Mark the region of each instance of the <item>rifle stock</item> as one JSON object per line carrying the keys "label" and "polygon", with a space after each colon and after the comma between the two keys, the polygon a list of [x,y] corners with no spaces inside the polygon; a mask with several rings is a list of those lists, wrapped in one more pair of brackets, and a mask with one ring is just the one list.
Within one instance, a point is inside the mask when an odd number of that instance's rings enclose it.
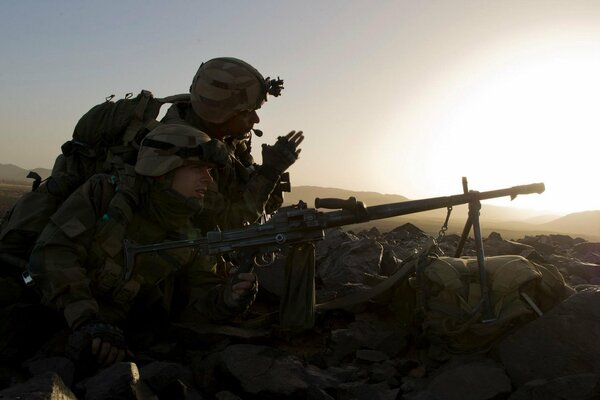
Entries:
{"label": "rifle stock", "polygon": [[130,278],[137,253],[156,252],[185,247],[197,247],[202,254],[211,255],[233,254],[237,261],[248,266],[244,270],[252,269],[252,263],[248,263],[248,258],[256,263],[255,258],[260,255],[281,251],[285,246],[322,240],[324,236],[324,229],[421,212],[494,198],[510,196],[512,200],[517,196],[523,194],[542,193],[545,189],[543,182],[483,192],[472,191],[462,194],[386,204],[369,207],[353,198],[347,200],[335,199],[316,199],[315,206],[343,208],[341,210],[326,212],[319,211],[315,208],[307,208],[305,203],[301,201],[298,205],[281,208],[270,220],[262,224],[254,224],[238,229],[223,231],[209,231],[204,239],[169,241],[160,243],[136,245],[125,240],[124,247],[126,266],[126,278]]}

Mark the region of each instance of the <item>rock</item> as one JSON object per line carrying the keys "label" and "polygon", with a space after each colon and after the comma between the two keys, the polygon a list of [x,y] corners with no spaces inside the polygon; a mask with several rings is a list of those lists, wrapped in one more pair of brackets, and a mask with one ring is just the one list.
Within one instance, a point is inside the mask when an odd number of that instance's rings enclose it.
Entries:
{"label": "rock", "polygon": [[528,245],[532,247],[539,253],[544,256],[547,255],[555,254],[558,250],[557,246],[550,242],[547,237],[537,236],[538,237],[526,236],[524,238],[517,240],[517,242]]}
{"label": "rock", "polygon": [[343,243],[328,256],[322,263],[318,264],[317,273],[321,280],[325,286],[334,288],[339,287],[348,282],[353,283],[363,283],[364,274],[381,275],[380,263],[382,258],[383,250],[382,245],[373,239],[359,239],[361,240]]}
{"label": "rock", "polygon": [[171,397],[175,397],[174,394],[179,393],[183,397],[186,393],[190,392],[189,383],[192,381],[191,376],[191,371],[180,364],[168,362],[155,361],[139,369],[140,378],[159,396],[163,396],[171,394]]}
{"label": "rock", "polygon": [[492,232],[484,241],[484,251],[486,256],[494,256],[511,254],[515,254],[519,255],[525,251],[532,251],[533,247],[526,244],[516,242],[503,239],[500,234],[496,232]]}
{"label": "rock", "polygon": [[520,388],[511,395],[507,400],[568,400],[595,399],[600,398],[600,392],[595,391],[596,386],[599,382],[600,378],[600,374],[582,374],[561,377],[553,380],[538,379],[527,383]]}
{"label": "rock", "polygon": [[359,382],[355,382],[351,383],[347,383],[341,384],[338,388],[336,398],[342,400],[395,400],[397,397],[400,389],[391,389],[387,383],[382,383],[370,384]]}
{"label": "rock", "polygon": [[538,263],[547,263],[547,261],[545,257],[536,250],[534,249],[530,249],[532,250],[525,250],[520,253],[520,255],[526,258],[531,261]]}
{"label": "rock", "polygon": [[313,365],[307,365],[305,369],[307,376],[309,382],[316,387],[320,389],[327,390],[332,389],[338,386],[341,382],[338,378],[333,375],[330,371],[323,370]]}
{"label": "rock", "polygon": [[371,363],[375,363],[382,362],[389,359],[388,355],[382,351],[374,350],[365,349],[356,351],[356,360],[363,361]]}
{"label": "rock", "polygon": [[575,239],[567,235],[556,234],[552,234],[548,236],[552,242],[553,243],[564,249],[573,247],[580,243],[584,241],[584,239],[580,238],[575,238]]}
{"label": "rock", "polygon": [[399,375],[397,370],[391,361],[387,361],[385,362],[372,365],[370,376],[370,381],[376,383],[382,382],[386,382],[389,384],[397,386],[399,381],[396,379]]}
{"label": "rock", "polygon": [[573,254],[579,259],[585,262],[588,262],[596,264],[600,264],[600,243],[594,242],[586,242],[577,244],[573,248]]}
{"label": "rock", "polygon": [[219,387],[220,383],[217,379],[215,371],[220,360],[221,353],[215,352],[205,357],[201,356],[197,356],[193,358],[191,367],[193,372],[194,383],[199,389],[206,393],[212,394],[217,392],[222,389]]}
{"label": "rock", "polygon": [[53,357],[49,358],[43,358],[27,362],[26,366],[33,377],[47,372],[53,372],[58,375],[67,387],[71,387],[72,386],[75,373],[75,365],[71,360],[65,357]]}
{"label": "rock", "polygon": [[97,374],[89,379],[85,384],[85,400],[122,399],[138,399],[137,395],[136,386],[140,377],[136,364],[128,362],[119,362],[101,371]]}
{"label": "rock", "polygon": [[[426,386],[426,382],[425,379],[408,376],[404,376],[401,380],[401,389],[403,393],[413,393],[416,395],[421,392],[423,392],[423,390]],[[414,397],[406,397],[411,399]],[[430,396],[434,396],[431,393]]]}
{"label": "rock", "polygon": [[383,247],[382,259],[380,264],[381,274],[385,276],[389,276],[394,274],[398,269],[402,261],[399,257],[397,257],[394,251],[394,247],[388,244],[384,244]]}
{"label": "rock", "polygon": [[0,365],[0,391],[10,386],[25,382],[31,377],[26,374],[15,366],[11,367],[4,365]]}
{"label": "rock", "polygon": [[585,373],[600,373],[600,347],[596,341],[600,334],[600,288],[583,290],[576,293],[538,319],[531,322],[502,340],[498,346],[498,354],[514,384],[520,386],[531,380],[540,378],[553,379],[561,376]]}
{"label": "rock", "polygon": [[238,344],[227,347],[221,354],[218,367],[215,372],[229,385],[234,392],[241,391],[240,395],[245,398],[244,394],[266,398],[277,398],[288,397],[301,399],[305,398],[309,386],[303,364],[298,358],[275,348],[263,346],[244,344]]}
{"label": "rock", "polygon": [[367,232],[367,236],[372,238],[376,238],[380,236],[381,236],[381,232],[375,227],[373,227]]}
{"label": "rock", "polygon": [[396,228],[389,232],[384,235],[387,240],[402,241],[410,239],[421,238],[427,236],[421,229],[410,223],[406,223]]}
{"label": "rock", "polygon": [[13,386],[4,390],[0,391],[0,399],[13,400],[21,399],[34,400],[78,400],[73,393],[64,383],[58,374],[51,372],[44,372],[32,378],[24,383]]}
{"label": "rock", "polygon": [[336,366],[330,367],[325,371],[331,376],[339,382],[342,383],[353,382],[361,380],[366,380],[368,377],[368,372],[364,369],[358,367],[354,365],[347,365],[341,366]]}
{"label": "rock", "polygon": [[317,266],[326,258],[337,248],[344,243],[359,240],[357,236],[350,233],[344,231],[340,228],[333,228],[325,230],[325,236],[324,240],[317,242],[316,246],[315,255]]}
{"label": "rock", "polygon": [[490,359],[477,359],[477,360],[443,369],[432,379],[427,387],[427,391],[435,396],[448,400],[484,400],[493,399],[511,392],[511,383],[502,366]]}
{"label": "rock", "polygon": [[575,258],[558,255],[552,255],[547,257],[548,263],[554,264],[564,275],[576,275],[584,279],[589,282],[593,279],[600,278],[600,265],[584,262]]}
{"label": "rock", "polygon": [[378,350],[385,353],[389,357],[394,357],[407,346],[407,337],[408,333],[403,328],[394,326],[380,321],[375,321],[357,320],[349,325],[347,329],[332,330],[330,340],[331,343],[324,357],[326,362],[330,366],[337,365],[350,356],[354,356],[357,350],[362,349]]}
{"label": "rock", "polygon": [[242,398],[228,391],[222,391],[217,393],[216,392],[215,398],[218,400],[242,400]]}

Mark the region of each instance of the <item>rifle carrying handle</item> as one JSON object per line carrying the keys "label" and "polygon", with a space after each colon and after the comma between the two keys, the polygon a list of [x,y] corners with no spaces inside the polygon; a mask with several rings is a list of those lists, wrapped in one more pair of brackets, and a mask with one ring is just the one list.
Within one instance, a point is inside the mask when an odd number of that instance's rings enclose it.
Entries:
{"label": "rifle carrying handle", "polygon": [[315,198],[315,208],[336,209],[354,210],[357,205],[357,201],[355,197],[351,197],[345,200],[337,198]]}

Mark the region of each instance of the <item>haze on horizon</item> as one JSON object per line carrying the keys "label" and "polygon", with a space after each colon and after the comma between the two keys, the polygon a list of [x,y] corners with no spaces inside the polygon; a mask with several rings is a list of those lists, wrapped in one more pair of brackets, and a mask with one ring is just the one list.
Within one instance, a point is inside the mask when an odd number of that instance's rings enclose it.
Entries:
{"label": "haze on horizon", "polygon": [[[12,163],[25,168],[50,167],[80,116],[111,93],[119,97],[148,88],[158,97],[187,91],[198,64],[213,57],[232,56],[246,60],[267,76],[280,76],[286,81],[282,97],[269,100],[259,112],[264,137],[253,139],[254,155],[260,162],[260,144],[273,142],[277,136],[300,128],[306,135],[300,160],[291,168],[293,185],[310,185],[399,194],[413,199],[461,193],[461,176],[468,176],[470,187],[481,191],[537,182],[546,183],[546,193],[517,197],[512,206],[563,213],[600,209],[597,158],[600,138],[600,2],[579,0],[566,1],[510,0],[493,2],[449,1],[275,1],[109,1],[105,2],[6,0],[0,18],[0,120],[0,163]],[[508,206],[508,198],[491,203]]]}

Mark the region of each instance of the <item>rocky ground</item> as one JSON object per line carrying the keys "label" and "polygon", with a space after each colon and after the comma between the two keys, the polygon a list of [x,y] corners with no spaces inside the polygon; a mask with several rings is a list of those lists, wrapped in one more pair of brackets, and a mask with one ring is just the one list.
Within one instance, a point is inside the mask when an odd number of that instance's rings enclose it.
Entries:
{"label": "rocky ground", "polygon": [[[485,239],[485,255],[518,254],[538,263],[555,265],[577,292],[539,318],[518,327],[481,352],[466,355],[448,354],[433,358],[429,343],[419,336],[419,328],[398,323],[382,301],[369,301],[349,309],[319,311],[314,330],[294,335],[279,330],[254,327],[224,327],[219,331],[204,331],[196,327],[178,326],[172,329],[173,340],[153,346],[147,354],[138,354],[134,362],[124,362],[99,371],[90,378],[80,379],[73,363],[65,358],[34,358],[19,366],[4,366],[0,371],[1,399],[271,399],[286,398],[309,399],[411,399],[415,400],[454,399],[488,400],[597,399],[600,395],[600,305],[600,244],[561,235],[548,235],[506,240],[495,233]],[[428,239],[416,226],[406,224],[382,235],[375,229],[356,233],[334,230],[327,232],[327,239],[317,245],[317,299],[319,303],[350,293],[367,290],[396,272],[407,258]],[[283,261],[260,271],[261,295],[251,316],[275,303],[282,293]],[[452,254],[459,240],[457,235],[447,235],[439,245],[448,255]],[[475,255],[473,241],[468,241],[464,254]]]}

